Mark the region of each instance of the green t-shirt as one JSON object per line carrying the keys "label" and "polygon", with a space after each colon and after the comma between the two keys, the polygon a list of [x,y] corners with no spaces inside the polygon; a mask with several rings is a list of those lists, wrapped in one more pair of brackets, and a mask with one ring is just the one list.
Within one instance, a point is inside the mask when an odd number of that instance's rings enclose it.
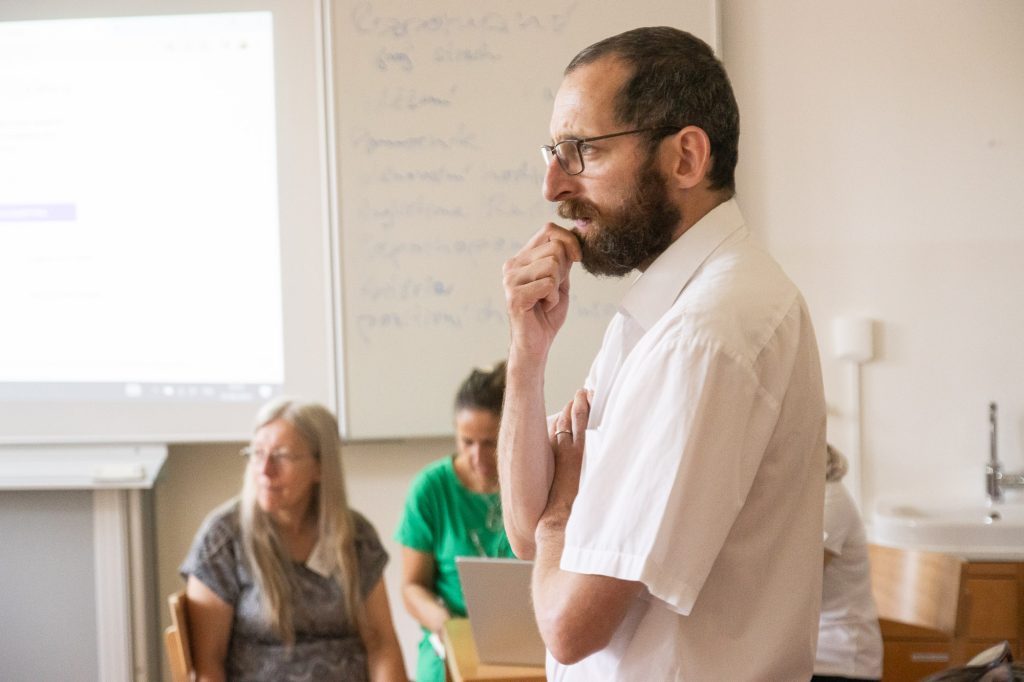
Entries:
{"label": "green t-shirt", "polygon": [[[502,524],[500,494],[474,493],[463,486],[454,471],[454,456],[449,456],[432,463],[422,470],[412,482],[395,539],[404,546],[432,555],[436,560],[435,581],[432,590],[443,599],[450,613],[456,616],[466,616],[465,604],[455,565],[455,556],[514,557]],[[444,667],[428,640],[429,632],[424,629],[424,637],[420,644],[416,680],[420,682],[444,681]]]}

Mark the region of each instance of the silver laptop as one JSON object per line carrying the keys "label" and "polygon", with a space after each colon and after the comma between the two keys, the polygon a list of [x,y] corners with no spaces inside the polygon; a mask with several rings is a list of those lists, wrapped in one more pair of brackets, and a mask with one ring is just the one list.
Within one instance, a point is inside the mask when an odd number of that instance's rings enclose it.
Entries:
{"label": "silver laptop", "polygon": [[478,557],[455,557],[479,661],[484,664],[532,666],[543,666],[545,662],[545,648],[536,625],[530,593],[532,562],[509,559]]}

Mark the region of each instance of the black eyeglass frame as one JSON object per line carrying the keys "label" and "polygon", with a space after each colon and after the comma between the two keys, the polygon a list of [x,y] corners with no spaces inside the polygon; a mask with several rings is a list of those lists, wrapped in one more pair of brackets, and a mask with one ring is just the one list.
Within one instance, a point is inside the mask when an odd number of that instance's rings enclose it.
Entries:
{"label": "black eyeglass frame", "polygon": [[[661,130],[679,131],[686,125],[663,125],[618,132],[585,138],[569,138],[552,145],[541,145],[541,151],[546,165],[550,165],[551,158],[554,157],[558,162],[560,168],[567,174],[573,176],[581,174],[585,169],[585,164],[582,152],[578,145],[622,136]],[[574,147],[580,163],[580,169],[575,172],[570,171],[566,166],[562,156],[557,152],[558,147],[564,144],[569,144]]]}

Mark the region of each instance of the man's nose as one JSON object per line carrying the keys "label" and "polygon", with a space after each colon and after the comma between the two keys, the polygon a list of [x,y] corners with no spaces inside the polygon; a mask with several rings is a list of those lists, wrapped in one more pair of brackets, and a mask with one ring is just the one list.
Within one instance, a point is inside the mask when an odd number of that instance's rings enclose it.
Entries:
{"label": "man's nose", "polygon": [[568,175],[561,167],[556,158],[553,154],[546,168],[542,189],[544,198],[550,202],[561,201],[573,197],[578,185],[577,176]]}

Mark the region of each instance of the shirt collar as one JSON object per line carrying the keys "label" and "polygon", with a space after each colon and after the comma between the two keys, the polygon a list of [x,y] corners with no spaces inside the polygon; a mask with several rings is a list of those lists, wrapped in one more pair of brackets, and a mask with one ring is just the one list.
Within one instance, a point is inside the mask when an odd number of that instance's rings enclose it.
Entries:
{"label": "shirt collar", "polygon": [[633,283],[621,302],[620,309],[648,331],[674,302],[698,269],[719,246],[734,233],[744,227],[745,221],[734,198],[718,205],[669,245]]}
{"label": "shirt collar", "polygon": [[335,559],[328,550],[327,545],[321,536],[317,542],[305,563],[306,568],[325,578],[329,578],[334,572],[336,564]]}

